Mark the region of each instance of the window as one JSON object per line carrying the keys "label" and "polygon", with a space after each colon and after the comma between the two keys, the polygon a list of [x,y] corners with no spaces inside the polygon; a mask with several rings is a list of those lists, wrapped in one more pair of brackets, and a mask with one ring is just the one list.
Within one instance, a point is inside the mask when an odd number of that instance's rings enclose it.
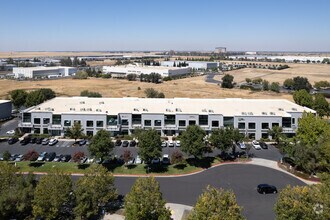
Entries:
{"label": "window", "polygon": [[81,121],[79,120],[74,120],[74,124],[81,124]]}
{"label": "window", "polygon": [[256,128],[255,123],[250,123],[252,122],[248,123],[248,129],[255,129]]}
{"label": "window", "polygon": [[255,133],[248,133],[249,140],[250,139],[255,139]]}
{"label": "window", "polygon": [[262,138],[264,139],[268,139],[269,138],[268,133],[262,133]]}
{"label": "window", "polygon": [[164,121],[165,125],[175,125],[176,116],[174,115],[165,115],[164,118],[165,120]]}
{"label": "window", "polygon": [[154,123],[155,126],[162,126],[162,121],[160,120],[155,120]]}
{"label": "window", "polygon": [[40,124],[41,121],[40,118],[34,118],[34,124]]}
{"label": "window", "polygon": [[48,134],[49,133],[48,128],[44,128],[43,130],[43,134]]}
{"label": "window", "polygon": [[262,123],[262,129],[269,129],[269,123]]}
{"label": "window", "polygon": [[295,124],[295,118],[292,118],[292,124]]}
{"label": "window", "polygon": [[[49,124],[50,122],[50,118],[43,118],[43,124]],[[47,133],[48,133],[48,132],[47,131]]]}
{"label": "window", "polygon": [[238,128],[241,129],[245,129],[245,123],[238,123]]}
{"label": "window", "polygon": [[64,126],[71,126],[71,120],[64,120]]}
{"label": "window", "polygon": [[212,127],[219,127],[219,121],[212,121]]}
{"label": "window", "polygon": [[97,121],[96,123],[96,127],[103,127],[104,123],[103,121]]}
{"label": "window", "polygon": [[133,114],[132,117],[132,124],[141,124],[141,114]]}
{"label": "window", "polygon": [[86,120],[86,126],[89,127],[93,127],[93,121],[88,120],[87,122]]}
{"label": "window", "polygon": [[123,119],[121,122],[122,125],[126,125],[127,126],[129,124],[128,119]]}
{"label": "window", "polygon": [[282,127],[287,128],[291,128],[291,118],[289,117],[283,117],[282,120]]}
{"label": "window", "polygon": [[107,115],[107,125],[114,126],[112,125],[117,125],[118,123],[118,116],[116,115]]}
{"label": "window", "polygon": [[144,126],[151,126],[151,120],[144,120]]}
{"label": "window", "polygon": [[52,124],[59,125],[61,124],[61,115],[53,115],[52,118]]}
{"label": "window", "polygon": [[224,117],[224,119],[223,123],[224,127],[233,127],[234,125],[234,117]]}
{"label": "window", "polygon": [[181,127],[185,127],[186,125],[186,121],[184,120],[179,120],[179,126]]}
{"label": "window", "polygon": [[91,137],[92,135],[93,137],[93,131],[86,131],[86,135]]}
{"label": "window", "polygon": [[34,128],[34,133],[36,134],[40,134],[40,128]]}
{"label": "window", "polygon": [[31,122],[31,113],[23,113],[23,122]]}
{"label": "window", "polygon": [[199,125],[208,125],[208,115],[199,115]]}
{"label": "window", "polygon": [[194,120],[189,120],[189,125],[195,125],[196,123],[196,121]]}
{"label": "window", "polygon": [[272,127],[279,127],[279,123],[272,123]]}

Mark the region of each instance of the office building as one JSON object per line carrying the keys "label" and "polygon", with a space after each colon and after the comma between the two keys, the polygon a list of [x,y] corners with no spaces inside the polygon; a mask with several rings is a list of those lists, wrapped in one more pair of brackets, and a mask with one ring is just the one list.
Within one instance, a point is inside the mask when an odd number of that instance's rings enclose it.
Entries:
{"label": "office building", "polygon": [[0,100],[0,120],[10,119],[9,118],[11,117],[12,109],[12,102],[9,100]]}
{"label": "office building", "polygon": [[65,77],[72,76],[77,72],[77,68],[73,67],[68,67],[60,66],[48,67],[41,66],[37,67],[21,67],[13,68],[13,72],[15,76],[15,78],[37,78],[35,77],[44,78]]}

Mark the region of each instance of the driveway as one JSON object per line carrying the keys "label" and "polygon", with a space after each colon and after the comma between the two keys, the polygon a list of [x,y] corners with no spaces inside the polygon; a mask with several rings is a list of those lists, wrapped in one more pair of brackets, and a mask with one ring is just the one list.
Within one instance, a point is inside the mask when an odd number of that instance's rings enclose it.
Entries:
{"label": "driveway", "polygon": [[10,130],[15,130],[17,128],[18,124],[18,118],[15,118],[6,122],[0,126],[0,136],[9,136],[5,133]]}

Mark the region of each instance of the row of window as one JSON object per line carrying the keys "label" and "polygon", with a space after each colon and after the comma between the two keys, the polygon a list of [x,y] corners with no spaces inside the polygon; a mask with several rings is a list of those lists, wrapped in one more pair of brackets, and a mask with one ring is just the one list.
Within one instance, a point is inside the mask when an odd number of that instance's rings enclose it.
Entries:
{"label": "row of window", "polygon": [[[245,122],[241,122],[239,123],[238,124],[238,129],[256,129],[256,123],[252,122],[247,123],[247,127],[246,128],[246,124]],[[269,123],[261,123],[262,130],[263,129],[269,129]],[[272,127],[279,126],[279,123],[272,123]]]}

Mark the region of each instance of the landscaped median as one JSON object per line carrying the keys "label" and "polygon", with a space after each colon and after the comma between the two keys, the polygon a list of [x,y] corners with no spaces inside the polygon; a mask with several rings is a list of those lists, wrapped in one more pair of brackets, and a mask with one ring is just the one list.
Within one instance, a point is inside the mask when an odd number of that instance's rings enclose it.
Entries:
{"label": "landscaped median", "polygon": [[[164,166],[166,165],[157,165],[159,166],[152,165],[148,173],[147,164],[136,164],[127,166],[118,164],[104,164],[105,167],[115,175],[144,175],[148,174],[163,175],[181,175],[193,173],[198,172],[224,162],[217,158],[205,158],[197,162],[196,161],[187,159],[186,163]],[[65,173],[76,174],[84,174],[86,169],[89,167],[96,166],[96,164],[81,164],[70,162],[65,163],[57,162],[32,162],[24,161],[22,162],[11,162],[18,168],[19,172],[25,172],[46,173],[50,172],[54,170],[58,170]]]}

